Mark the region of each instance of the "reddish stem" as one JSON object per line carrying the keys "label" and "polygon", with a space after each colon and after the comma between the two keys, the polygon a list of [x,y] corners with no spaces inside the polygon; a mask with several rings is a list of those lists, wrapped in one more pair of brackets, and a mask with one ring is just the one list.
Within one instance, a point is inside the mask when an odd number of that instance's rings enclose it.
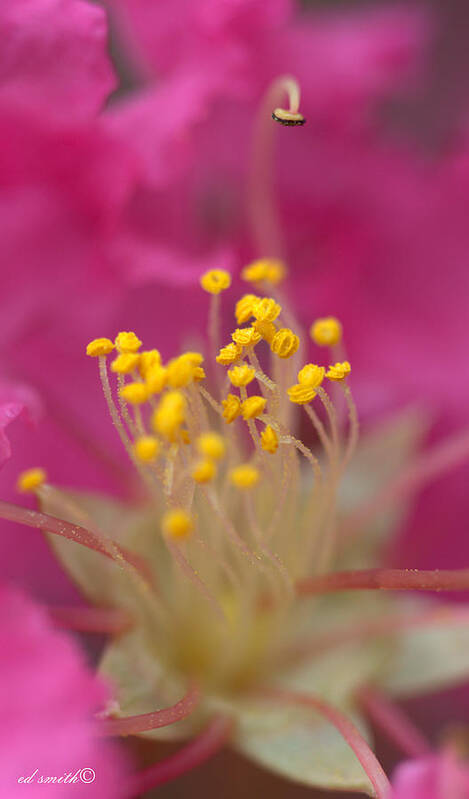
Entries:
{"label": "reddish stem", "polygon": [[147,731],[171,725],[189,716],[196,708],[200,700],[200,692],[197,686],[191,685],[184,697],[178,702],[172,706],[148,713],[120,718],[111,718],[98,721],[97,735],[102,736],[112,736],[135,735]]}
{"label": "reddish stem", "polygon": [[126,795],[133,797],[140,797],[147,791],[175,779],[200,765],[213,756],[222,748],[229,739],[233,728],[233,723],[230,718],[222,716],[216,716],[199,735],[175,754],[136,774],[131,778]]}
{"label": "reddish stem", "polygon": [[383,769],[370,747],[356,727],[342,712],[315,696],[282,689],[270,689],[262,693],[267,697],[290,703],[308,707],[316,711],[333,725],[343,737],[355,754],[374,788],[377,799],[389,799],[391,785]]}
{"label": "reddish stem", "polygon": [[115,609],[84,607],[62,607],[58,606],[47,608],[48,615],[55,624],[59,627],[80,632],[99,633],[114,635],[124,632],[131,626],[132,622],[130,616],[123,611]]}
{"label": "reddish stem", "polygon": [[42,530],[53,534],[60,535],[68,539],[106,556],[118,563],[122,559],[129,565],[136,570],[148,581],[149,577],[146,566],[140,558],[110,539],[105,539],[85,528],[45,513],[21,507],[4,501],[0,501],[0,517],[4,519]]}
{"label": "reddish stem", "polygon": [[414,725],[402,710],[379,691],[372,688],[366,688],[361,690],[359,696],[363,707],[377,727],[381,729],[391,740],[395,742],[404,753],[411,758],[418,758],[431,754],[431,746],[420,731]]}
{"label": "reddish stem", "polygon": [[362,570],[338,572],[305,579],[298,581],[296,585],[297,592],[300,596],[352,590],[382,590],[399,591],[406,590],[429,591],[456,591],[469,589],[469,569],[449,570],[385,569]]}

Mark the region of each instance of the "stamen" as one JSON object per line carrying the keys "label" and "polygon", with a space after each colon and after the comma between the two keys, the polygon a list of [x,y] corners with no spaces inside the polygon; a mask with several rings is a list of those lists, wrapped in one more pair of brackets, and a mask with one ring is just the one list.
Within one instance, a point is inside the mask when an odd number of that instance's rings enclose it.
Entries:
{"label": "stamen", "polygon": [[144,714],[120,718],[109,718],[97,722],[96,735],[101,736],[118,736],[137,735],[143,732],[169,726],[191,715],[199,704],[201,698],[200,691],[194,683],[189,688],[184,697],[178,702],[170,707]]}
{"label": "stamen", "polygon": [[89,530],[44,513],[14,505],[0,500],[0,517],[21,524],[64,537],[79,544],[108,557],[121,565],[126,564],[136,571],[148,582],[149,576],[145,562],[138,556],[130,552],[109,538],[104,539]]}
{"label": "stamen", "polygon": [[47,608],[47,612],[54,624],[61,628],[81,632],[114,635],[120,634],[128,630],[132,626],[133,622],[132,618],[122,610],[102,608],[86,607],[70,607],[54,606]]}
{"label": "stamen", "polygon": [[349,718],[336,708],[319,698],[312,695],[285,690],[280,689],[267,689],[262,692],[263,696],[284,702],[308,707],[316,711],[334,726],[342,736],[354,752],[373,786],[377,799],[389,799],[391,786],[384,770],[362,735]]}
{"label": "stamen", "polygon": [[414,569],[410,570],[388,569],[371,569],[369,570],[344,571],[301,580],[296,585],[298,595],[303,596],[341,591],[358,590],[379,590],[402,591],[406,590],[427,591],[460,591],[469,589],[469,569],[453,570],[438,570],[428,571]]}
{"label": "stamen", "polygon": [[194,739],[175,754],[135,775],[129,780],[125,794],[132,798],[141,796],[150,790],[173,780],[197,767],[217,753],[227,742],[231,736],[233,729],[233,722],[230,718],[223,716],[216,716]]}
{"label": "stamen", "polygon": [[249,196],[249,209],[254,241],[258,252],[264,257],[270,257],[285,260],[284,245],[281,235],[282,228],[278,215],[273,186],[274,142],[275,127],[271,119],[272,109],[279,106],[284,93],[288,95],[291,113],[298,113],[300,97],[300,90],[297,82],[293,77],[283,76],[275,80],[268,89],[261,103],[254,130],[251,174]]}

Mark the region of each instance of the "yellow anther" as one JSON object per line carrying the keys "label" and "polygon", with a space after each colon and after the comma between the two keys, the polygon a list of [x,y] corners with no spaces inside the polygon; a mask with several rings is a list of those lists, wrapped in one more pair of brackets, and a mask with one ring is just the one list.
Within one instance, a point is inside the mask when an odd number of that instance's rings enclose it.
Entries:
{"label": "yellow anther", "polygon": [[195,382],[199,382],[204,379],[205,379],[206,375],[205,371],[202,366],[197,366],[194,368],[193,375],[193,379]]}
{"label": "yellow anther", "polygon": [[150,394],[154,394],[161,393],[167,384],[168,378],[168,372],[167,368],[160,365],[153,365],[147,372],[145,378],[145,383]]}
{"label": "yellow anther", "polygon": [[253,312],[256,319],[263,322],[273,322],[279,315],[281,311],[281,307],[274,299],[265,297],[264,298],[260,298],[253,303]]}
{"label": "yellow anther", "polygon": [[222,401],[223,411],[223,417],[228,425],[231,423],[240,415],[241,411],[241,402],[238,396],[232,394],[228,394],[227,398]]}
{"label": "yellow anther", "polygon": [[216,467],[215,462],[209,459],[205,459],[198,462],[194,468],[192,472],[192,476],[195,482],[202,483],[206,483],[212,481],[216,474]]}
{"label": "yellow anther", "polygon": [[261,321],[255,320],[253,324],[254,329],[261,335],[262,339],[266,340],[270,345],[277,331],[276,326],[271,322],[265,321]]}
{"label": "yellow anther", "polygon": [[187,361],[191,363],[195,367],[199,366],[204,362],[204,357],[202,353],[189,351],[184,353],[179,356],[179,360],[183,361]]}
{"label": "yellow anther", "polygon": [[206,457],[215,460],[219,460],[224,457],[226,450],[226,444],[224,438],[216,432],[207,432],[202,434],[197,438],[196,445],[199,452]]}
{"label": "yellow anther", "polygon": [[184,509],[171,509],[165,513],[162,519],[162,530],[164,535],[168,538],[175,541],[179,541],[189,538],[193,528],[193,523],[189,514]]}
{"label": "yellow anther", "polygon": [[232,338],[235,343],[241,346],[249,346],[257,344],[261,339],[261,335],[252,327],[241,328],[237,328],[232,334]]}
{"label": "yellow anther", "polygon": [[93,340],[87,345],[86,352],[87,355],[93,357],[101,356],[109,354],[114,348],[113,342],[108,338],[103,337],[101,338],[97,338]]}
{"label": "yellow anther", "polygon": [[310,331],[310,335],[313,341],[320,346],[325,346],[332,347],[336,345],[341,341],[342,335],[342,326],[338,319],[332,317],[321,318],[316,320],[311,327]]}
{"label": "yellow anther", "polygon": [[233,386],[237,387],[246,386],[254,379],[255,375],[255,370],[251,367],[246,364],[242,364],[234,367],[228,371],[228,375],[231,382]]}
{"label": "yellow anther", "polygon": [[180,357],[173,359],[168,363],[167,372],[167,377],[168,385],[172,388],[180,388],[185,387],[193,381],[194,373],[194,368],[195,368],[189,359]]}
{"label": "yellow anther", "polygon": [[264,428],[261,434],[261,445],[262,449],[272,454],[273,454],[277,451],[279,443],[278,441],[278,437],[274,429],[269,425]]}
{"label": "yellow anther", "polygon": [[140,354],[139,365],[139,370],[142,377],[146,378],[147,374],[153,367],[161,365],[161,354],[157,349],[153,349],[148,351],[144,351]]}
{"label": "yellow anther", "polygon": [[254,395],[247,398],[241,405],[241,412],[244,419],[247,420],[255,418],[262,414],[265,408],[266,403],[266,399],[263,397],[258,395]]}
{"label": "yellow anther", "polygon": [[152,421],[155,431],[159,433],[171,441],[174,441],[185,419],[186,406],[186,402],[182,393],[178,391],[170,391],[162,397],[152,417]]}
{"label": "yellow anther", "polygon": [[219,294],[220,292],[229,288],[231,284],[231,275],[226,270],[214,269],[206,272],[200,279],[200,284],[205,291],[212,294]]}
{"label": "yellow anther", "polygon": [[139,339],[134,332],[127,332],[123,331],[118,334],[115,340],[115,345],[119,352],[128,353],[133,353],[137,352],[140,347],[142,343]]}
{"label": "yellow anther", "polygon": [[259,480],[260,475],[258,469],[253,465],[246,463],[247,464],[242,464],[232,469],[229,474],[230,482],[239,489],[251,489]]}
{"label": "yellow anther", "polygon": [[299,337],[287,328],[280,328],[273,338],[270,346],[272,351],[281,358],[289,358],[298,350],[299,344]]}
{"label": "yellow anther", "polygon": [[26,493],[31,492],[33,493],[45,483],[47,479],[47,475],[44,469],[40,468],[32,468],[20,473],[17,480],[17,488],[19,492]]}
{"label": "yellow anther", "polygon": [[134,371],[138,367],[140,356],[138,353],[120,353],[111,364],[111,371],[121,374],[128,374]]}
{"label": "yellow anther", "polygon": [[286,274],[286,269],[284,263],[277,259],[266,258],[255,261],[248,265],[242,270],[241,275],[242,279],[251,283],[257,283],[265,281],[274,285],[282,281]]}
{"label": "yellow anther", "polygon": [[341,381],[349,375],[351,371],[351,364],[347,361],[342,362],[338,362],[335,364],[329,366],[329,369],[326,373],[326,377],[333,381]]}
{"label": "yellow anther", "polygon": [[234,342],[230,342],[230,343],[221,349],[216,359],[217,362],[223,365],[229,365],[238,360],[242,353],[242,347]]}
{"label": "yellow anther", "polygon": [[160,449],[160,445],[158,441],[154,436],[145,435],[138,438],[135,442],[133,447],[135,455],[140,462],[147,463],[154,461],[158,456]]}
{"label": "yellow anther", "polygon": [[325,375],[325,368],[311,363],[304,366],[298,373],[298,380],[300,384],[315,388],[319,386],[323,382]]}
{"label": "yellow anther", "polygon": [[122,386],[119,392],[121,397],[128,403],[137,405],[145,403],[149,397],[149,392],[145,383],[133,382]]}
{"label": "yellow anther", "polygon": [[235,316],[238,324],[242,324],[249,320],[253,315],[253,305],[255,301],[259,299],[256,295],[252,294],[246,294],[236,303],[235,310]]}
{"label": "yellow anther", "polygon": [[298,404],[306,404],[310,402],[316,395],[316,390],[311,386],[299,383],[289,388],[287,393],[291,402]]}

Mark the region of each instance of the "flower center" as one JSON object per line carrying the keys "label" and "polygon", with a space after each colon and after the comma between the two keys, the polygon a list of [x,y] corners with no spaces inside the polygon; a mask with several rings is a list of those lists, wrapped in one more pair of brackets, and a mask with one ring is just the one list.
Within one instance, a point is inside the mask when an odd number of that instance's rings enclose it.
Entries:
{"label": "flower center", "polygon": [[[307,574],[324,572],[333,556],[337,488],[342,474],[356,444],[358,425],[347,379],[351,365],[343,359],[328,367],[302,361],[298,323],[279,299],[277,287],[287,271],[280,261],[266,258],[244,268],[242,275],[258,293],[241,296],[234,308],[237,326],[223,347],[219,342],[221,294],[231,285],[230,274],[218,269],[203,274],[200,285],[210,295],[209,334],[213,357],[206,377],[204,356],[199,352],[185,352],[164,364],[157,349],[141,351],[142,343],[133,332],[120,332],[114,341],[104,338],[89,342],[87,354],[97,358],[104,393],[113,421],[128,454],[148,490],[152,503],[152,519],[158,518],[162,553],[155,580],[163,598],[163,617],[154,625],[165,629],[155,633],[159,655],[180,672],[210,683],[212,687],[244,685],[275,659],[286,642],[294,600],[293,583]],[[315,342],[343,358],[341,325],[331,317],[314,322],[310,333]],[[311,424],[312,448],[297,437],[299,406],[303,406]],[[348,436],[342,435],[341,404],[348,404],[350,420]],[[322,384],[328,379],[334,391],[329,394]]]}

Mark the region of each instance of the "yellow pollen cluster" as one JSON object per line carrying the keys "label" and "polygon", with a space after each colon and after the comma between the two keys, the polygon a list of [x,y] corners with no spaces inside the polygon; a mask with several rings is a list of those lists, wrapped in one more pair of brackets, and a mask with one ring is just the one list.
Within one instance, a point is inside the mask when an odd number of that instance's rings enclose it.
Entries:
{"label": "yellow pollen cluster", "polygon": [[149,463],[155,460],[158,456],[160,449],[159,441],[153,436],[145,435],[137,439],[134,445],[134,453],[138,460],[143,463]]}
{"label": "yellow pollen cluster", "polygon": [[242,353],[242,347],[234,342],[230,342],[230,343],[221,349],[216,359],[217,363],[224,365],[229,365],[233,363],[239,359]]}
{"label": "yellow pollen cluster", "polygon": [[177,542],[187,539],[191,534],[193,527],[193,523],[190,515],[184,509],[173,509],[164,514],[162,521],[162,529],[163,533],[167,538]]}
{"label": "yellow pollen cluster", "polygon": [[185,420],[186,406],[186,401],[184,395],[178,391],[170,391],[164,394],[160,402],[153,415],[152,421],[155,431],[171,441],[175,440]]}
{"label": "yellow pollen cluster", "polygon": [[118,334],[115,340],[115,345],[118,351],[122,353],[133,353],[137,352],[140,347],[142,343],[138,338],[134,332],[125,332],[125,331]]}
{"label": "yellow pollen cluster", "polygon": [[145,376],[145,384],[150,395],[160,394],[167,385],[168,381],[168,369],[161,365],[154,365],[147,370]]}
{"label": "yellow pollen cluster", "polygon": [[278,448],[279,444],[277,433],[276,434],[275,430],[269,425],[264,428],[261,434],[261,448],[271,454],[275,454]]}
{"label": "yellow pollen cluster", "polygon": [[230,287],[231,283],[231,276],[227,271],[218,269],[208,271],[201,277],[200,282],[203,289],[209,293],[214,294],[218,294]]}
{"label": "yellow pollen cluster", "polygon": [[247,294],[237,301],[235,308],[235,317],[238,325],[243,324],[249,320],[254,314],[253,309],[255,304],[259,299],[255,294]]}
{"label": "yellow pollen cluster", "polygon": [[161,365],[161,356],[160,352],[156,349],[141,352],[138,365],[139,371],[142,378],[145,378],[151,369]]}
{"label": "yellow pollen cluster", "polygon": [[334,365],[329,366],[329,370],[327,371],[326,376],[329,380],[336,381],[341,381],[349,375],[351,371],[351,364],[347,361],[342,362],[338,362]]}
{"label": "yellow pollen cluster", "polygon": [[246,364],[242,364],[242,365],[234,367],[228,371],[228,375],[231,382],[233,386],[238,387],[245,386],[249,384],[254,379],[255,375],[255,370],[251,367]]}
{"label": "yellow pollen cluster", "polygon": [[258,395],[253,395],[241,403],[241,412],[244,419],[247,420],[253,419],[261,415],[265,408],[267,400],[263,397]]}
{"label": "yellow pollen cluster", "polygon": [[296,404],[306,404],[310,402],[315,397],[317,393],[315,389],[307,385],[303,384],[296,384],[288,389],[288,394],[290,401]]}
{"label": "yellow pollen cluster", "polygon": [[242,279],[251,283],[258,283],[265,282],[276,286],[280,282],[286,277],[286,268],[284,263],[277,259],[266,258],[257,260],[248,265],[242,270],[241,275]]}
{"label": "yellow pollen cluster", "polygon": [[222,415],[226,422],[228,424],[232,423],[241,413],[241,402],[238,396],[229,393],[225,400],[222,401],[223,413]]}
{"label": "yellow pollen cluster", "polygon": [[258,321],[263,322],[274,322],[277,318],[282,310],[281,307],[274,299],[265,297],[266,298],[259,298],[253,302],[253,314]]}
{"label": "yellow pollen cluster", "polygon": [[224,456],[226,452],[226,443],[222,436],[215,432],[206,432],[198,437],[196,443],[198,451],[206,457],[215,460],[221,460]]}
{"label": "yellow pollen cluster", "polygon": [[237,328],[232,334],[232,338],[235,343],[240,346],[248,347],[257,344],[261,339],[261,335],[251,326],[252,327],[241,328]]}
{"label": "yellow pollen cluster", "polygon": [[321,318],[316,320],[311,327],[310,332],[311,338],[317,345],[322,346],[334,347],[341,341],[342,335],[342,325],[336,318],[331,316],[332,317]]}
{"label": "yellow pollen cluster", "polygon": [[198,462],[194,468],[192,472],[192,476],[195,482],[200,483],[206,483],[212,480],[216,475],[216,466],[213,460],[206,459]]}
{"label": "yellow pollen cluster", "polygon": [[121,374],[129,374],[136,370],[139,364],[140,356],[138,353],[120,353],[111,364],[111,370],[116,373]]}
{"label": "yellow pollen cluster", "polygon": [[133,405],[138,405],[146,403],[149,397],[149,392],[147,387],[144,383],[138,382],[132,382],[121,387],[119,391],[121,397],[127,402]]}
{"label": "yellow pollen cluster", "polygon": [[45,483],[47,479],[47,473],[41,468],[32,468],[22,472],[19,476],[17,482],[17,488],[19,492],[26,493],[32,492],[33,493]]}
{"label": "yellow pollen cluster", "polygon": [[276,326],[272,322],[266,321],[255,320],[252,326],[260,335],[264,340],[271,344],[274,337],[277,331]]}
{"label": "yellow pollen cluster", "polygon": [[240,489],[249,489],[258,483],[260,476],[258,469],[254,466],[248,463],[242,464],[234,468],[230,472],[230,480],[233,485]]}
{"label": "yellow pollen cluster", "polygon": [[270,345],[272,352],[281,358],[288,358],[295,354],[299,346],[299,339],[297,335],[293,333],[293,331],[288,328],[282,328],[275,333]]}
{"label": "yellow pollen cluster", "polygon": [[87,356],[93,357],[104,356],[108,354],[114,349],[114,345],[112,341],[108,338],[101,337],[103,338],[97,338],[93,340],[87,345],[86,352]]}
{"label": "yellow pollen cluster", "polygon": [[314,388],[318,387],[323,382],[325,375],[325,368],[311,363],[304,366],[298,373],[298,381],[300,384]]}

